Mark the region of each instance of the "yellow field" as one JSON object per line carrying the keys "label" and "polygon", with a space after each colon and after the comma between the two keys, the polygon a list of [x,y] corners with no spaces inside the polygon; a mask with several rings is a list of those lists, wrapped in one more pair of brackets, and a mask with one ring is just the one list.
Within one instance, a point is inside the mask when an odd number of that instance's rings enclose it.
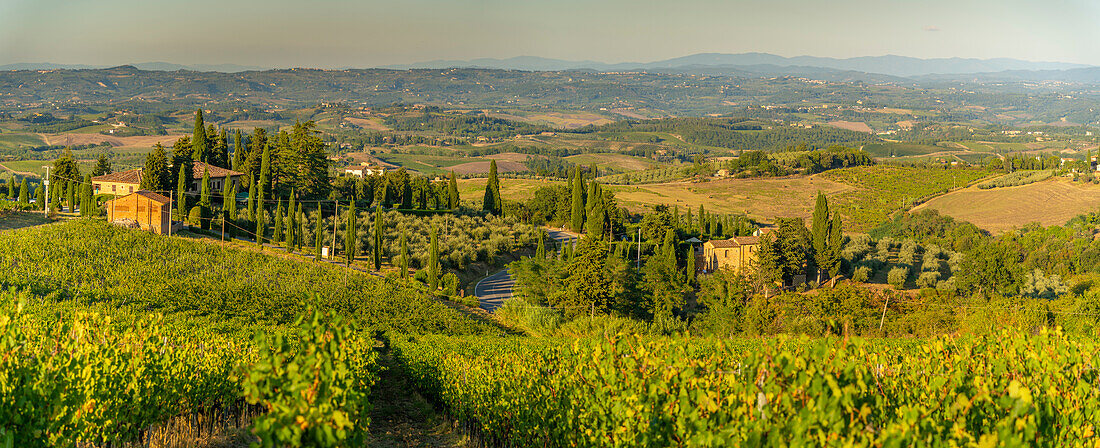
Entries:
{"label": "yellow field", "polygon": [[586,165],[596,164],[598,168],[610,168],[621,171],[633,171],[644,170],[658,163],[644,159],[624,154],[610,153],[596,153],[594,154],[582,154],[566,157],[565,159],[575,164]]}
{"label": "yellow field", "polygon": [[933,199],[913,209],[915,211],[923,209],[935,209],[948,216],[970,222],[990,232],[998,233],[1031,223],[1038,223],[1045,226],[1063,224],[1076,215],[1097,210],[1100,206],[1100,185],[1075,183],[1063,178],[1058,178],[1027,185],[983,190],[973,187],[953,192]]}

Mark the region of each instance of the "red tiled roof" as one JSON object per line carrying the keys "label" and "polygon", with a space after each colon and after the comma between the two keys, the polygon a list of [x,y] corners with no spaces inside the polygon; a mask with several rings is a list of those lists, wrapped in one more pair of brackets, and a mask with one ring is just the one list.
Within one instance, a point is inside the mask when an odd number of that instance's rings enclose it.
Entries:
{"label": "red tiled roof", "polygon": [[193,179],[202,179],[204,170],[208,170],[211,178],[223,178],[227,176],[242,176],[243,173],[211,165],[201,162],[193,162]]}
{"label": "red tiled roof", "polygon": [[142,170],[141,168],[112,173],[90,178],[94,182],[109,182],[135,184],[141,184],[141,174]]}
{"label": "red tiled roof", "polygon": [[708,242],[715,248],[729,248],[738,247],[744,245],[755,245],[759,244],[759,237],[749,236],[739,236],[741,237],[736,237],[726,240],[712,240]]}
{"label": "red tiled roof", "polygon": [[146,190],[140,190],[132,194],[140,195],[147,198],[162,204],[166,204],[172,201],[170,198],[154,192]]}

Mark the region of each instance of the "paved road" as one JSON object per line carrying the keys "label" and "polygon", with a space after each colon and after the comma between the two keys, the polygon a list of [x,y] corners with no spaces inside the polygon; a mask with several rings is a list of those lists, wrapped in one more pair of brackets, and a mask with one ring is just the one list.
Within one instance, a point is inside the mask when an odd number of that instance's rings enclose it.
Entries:
{"label": "paved road", "polygon": [[[483,279],[475,285],[474,294],[479,298],[479,307],[489,312],[492,312],[503,304],[503,302],[513,296],[513,292],[514,282],[506,270],[502,270]],[[548,236],[560,243],[569,242],[576,239],[577,235],[566,231],[549,229],[547,231]]]}
{"label": "paved road", "polygon": [[507,270],[502,270],[483,279],[476,284],[474,293],[479,298],[479,307],[487,311],[491,312],[502,305],[505,300],[512,297],[512,290],[514,283]]}

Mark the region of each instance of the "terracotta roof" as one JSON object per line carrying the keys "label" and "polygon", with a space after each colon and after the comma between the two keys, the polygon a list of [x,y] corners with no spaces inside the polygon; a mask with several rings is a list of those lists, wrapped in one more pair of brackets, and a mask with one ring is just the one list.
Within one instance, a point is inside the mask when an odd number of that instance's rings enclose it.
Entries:
{"label": "terracotta roof", "polygon": [[162,204],[166,204],[172,201],[171,199],[158,193],[146,190],[140,190],[132,194],[142,196]]}
{"label": "terracotta roof", "polygon": [[741,237],[736,237],[726,240],[712,240],[707,242],[716,248],[729,248],[738,247],[744,245],[755,245],[759,244],[759,237],[749,236],[739,236]]}
{"label": "terracotta roof", "polygon": [[161,204],[166,204],[172,201],[170,198],[154,192],[146,190],[140,190],[133,193],[124,196],[120,196],[107,202],[109,203],[118,200],[134,195],[138,195],[144,197]]}
{"label": "terracotta roof", "polygon": [[227,176],[242,176],[243,173],[211,165],[201,162],[193,162],[193,179],[202,179],[204,170],[208,170],[211,178],[223,178]]}
{"label": "terracotta roof", "polygon": [[118,172],[92,177],[91,180],[95,182],[110,182],[136,184],[141,184],[141,175],[142,169],[135,169]]}

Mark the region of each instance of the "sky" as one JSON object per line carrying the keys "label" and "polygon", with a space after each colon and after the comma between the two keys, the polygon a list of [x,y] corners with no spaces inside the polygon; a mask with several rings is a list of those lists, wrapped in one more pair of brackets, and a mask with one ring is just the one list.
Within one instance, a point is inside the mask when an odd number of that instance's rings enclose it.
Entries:
{"label": "sky", "polygon": [[1100,65],[1100,0],[543,0],[297,0],[0,0],[0,64],[25,62],[106,65],[148,62],[188,64],[235,64],[266,67],[360,68],[444,59],[502,58],[527,56],[607,62],[647,62],[705,52],[733,53],[764,52],[787,56],[853,57],[892,54],[925,58],[935,57],[1010,58]]}

